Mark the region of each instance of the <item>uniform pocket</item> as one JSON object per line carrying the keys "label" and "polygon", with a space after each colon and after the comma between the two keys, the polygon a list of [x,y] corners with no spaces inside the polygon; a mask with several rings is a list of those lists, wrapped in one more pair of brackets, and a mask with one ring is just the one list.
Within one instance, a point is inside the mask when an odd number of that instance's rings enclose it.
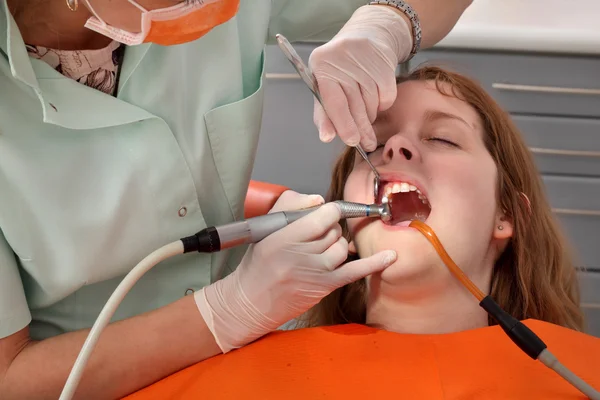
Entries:
{"label": "uniform pocket", "polygon": [[213,109],[204,115],[211,148],[219,178],[233,214],[237,220],[243,216],[244,201],[251,175],[261,126],[263,108],[264,90],[263,83],[264,75],[265,55],[263,50],[261,57],[261,64],[258,87],[253,93],[241,100]]}

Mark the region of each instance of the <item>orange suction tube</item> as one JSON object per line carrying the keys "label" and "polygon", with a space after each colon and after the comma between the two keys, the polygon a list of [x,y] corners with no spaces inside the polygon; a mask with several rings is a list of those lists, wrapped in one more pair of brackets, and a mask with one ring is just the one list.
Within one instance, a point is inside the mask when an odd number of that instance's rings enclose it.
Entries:
{"label": "orange suction tube", "polygon": [[413,220],[409,226],[414,228],[421,232],[425,237],[434,247],[440,257],[453,275],[481,302],[484,299],[485,295],[464,273],[454,262],[448,254],[432,229],[426,224],[417,220]]}
{"label": "orange suction tube", "polygon": [[421,221],[415,220],[408,225],[420,231],[432,245],[451,272],[480,302],[480,306],[484,309],[496,320],[512,341],[532,359],[541,361],[545,365],[556,372],[564,379],[592,400],[600,400],[600,393],[558,361],[554,355],[548,350],[546,344],[532,331],[520,321],[513,317],[496,304],[490,296],[484,295],[452,260],[431,228]]}

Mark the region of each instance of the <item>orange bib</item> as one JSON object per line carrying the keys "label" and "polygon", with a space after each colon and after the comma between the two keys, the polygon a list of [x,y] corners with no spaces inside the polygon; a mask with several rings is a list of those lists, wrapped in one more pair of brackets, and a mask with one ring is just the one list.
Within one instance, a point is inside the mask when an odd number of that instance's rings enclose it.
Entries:
{"label": "orange bib", "polygon": [[[220,355],[183,370],[128,397],[129,400],[246,399],[272,399],[283,400],[306,399],[429,399],[546,399],[585,399],[584,395],[538,361],[532,360],[510,341],[500,327],[496,326],[450,334],[430,335],[398,334],[359,325],[340,325],[274,333],[254,343],[225,355]],[[600,389],[600,339],[551,324],[535,320],[525,320],[526,324],[543,339],[551,352],[566,366],[596,389]]]}

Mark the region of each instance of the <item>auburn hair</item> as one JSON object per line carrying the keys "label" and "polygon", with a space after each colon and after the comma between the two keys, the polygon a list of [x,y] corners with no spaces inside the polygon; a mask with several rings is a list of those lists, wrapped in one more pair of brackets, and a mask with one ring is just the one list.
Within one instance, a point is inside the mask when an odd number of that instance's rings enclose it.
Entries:
{"label": "auburn hair", "polygon": [[[433,81],[441,94],[455,97],[467,103],[476,110],[483,123],[484,143],[498,170],[497,203],[513,223],[513,235],[506,247],[495,263],[491,279],[491,296],[503,309],[519,320],[533,318],[577,330],[583,330],[583,315],[579,305],[579,290],[576,269],[570,256],[571,252],[566,240],[558,226],[545,195],[542,182],[532,156],[518,130],[509,116],[478,83],[458,73],[431,66],[425,66],[397,79],[398,84],[408,81]],[[312,326],[351,323],[366,323],[365,279],[335,290],[300,319],[300,326]],[[327,201],[343,200],[344,186],[353,168],[356,151],[349,147],[337,161],[333,170]],[[350,239],[346,224],[342,221],[343,234]],[[489,325],[495,325],[495,321],[490,318]]]}

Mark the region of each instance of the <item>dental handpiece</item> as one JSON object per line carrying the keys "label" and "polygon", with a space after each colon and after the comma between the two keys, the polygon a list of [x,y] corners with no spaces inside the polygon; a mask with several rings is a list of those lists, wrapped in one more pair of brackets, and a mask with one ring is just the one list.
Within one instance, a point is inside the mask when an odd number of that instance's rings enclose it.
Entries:
{"label": "dental handpiece", "polygon": [[[273,233],[323,206],[322,205],[299,210],[277,212],[219,226],[205,228],[194,235],[181,239],[184,245],[184,253],[195,251],[202,253],[212,253],[244,244],[256,243]],[[366,204],[343,201],[334,201],[340,207],[341,219],[367,217],[379,217],[385,220],[391,216],[388,204]]]}

